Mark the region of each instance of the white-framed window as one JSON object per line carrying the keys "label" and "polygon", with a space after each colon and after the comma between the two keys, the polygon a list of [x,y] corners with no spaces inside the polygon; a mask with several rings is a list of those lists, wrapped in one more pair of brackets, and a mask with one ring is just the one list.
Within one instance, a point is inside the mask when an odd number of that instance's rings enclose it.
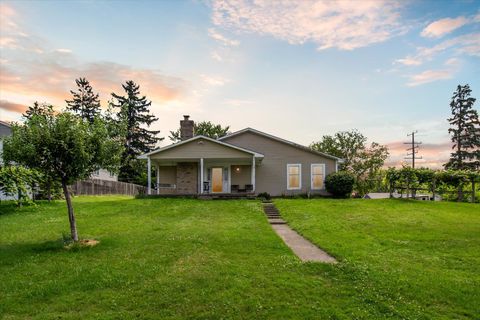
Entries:
{"label": "white-framed window", "polygon": [[297,190],[301,189],[301,164],[287,164],[287,189],[290,190]]}
{"label": "white-framed window", "polygon": [[311,164],[311,189],[314,190],[320,190],[324,189],[325,171],[325,164],[320,164],[316,163],[318,164]]}
{"label": "white-framed window", "polygon": [[100,174],[100,170],[95,170],[93,174],[95,176],[99,176]]}

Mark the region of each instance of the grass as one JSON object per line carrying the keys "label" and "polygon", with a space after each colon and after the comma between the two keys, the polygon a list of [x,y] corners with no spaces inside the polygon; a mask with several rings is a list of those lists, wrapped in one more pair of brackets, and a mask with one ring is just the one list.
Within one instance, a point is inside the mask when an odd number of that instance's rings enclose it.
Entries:
{"label": "grass", "polygon": [[480,314],[480,208],[478,204],[389,200],[324,200],[311,201],[299,200],[279,200],[275,202],[285,218],[294,229],[341,260],[348,275],[343,275],[366,301],[370,301],[382,306],[388,315],[415,318],[477,318]]}
{"label": "grass", "polygon": [[123,197],[82,197],[74,199],[80,237],[101,240],[96,247],[64,250],[61,233],[68,233],[68,220],[64,202],[57,202],[18,209],[10,205],[0,204],[0,318],[11,319],[99,319],[139,318],[146,319],[234,319],[403,318],[472,318],[478,315],[479,287],[480,210],[478,205],[400,201],[308,200],[275,200],[282,214],[296,229],[341,260],[337,266],[300,262],[275,234],[269,226],[258,202],[245,200],[227,201],[202,201],[190,199],[134,199]]}

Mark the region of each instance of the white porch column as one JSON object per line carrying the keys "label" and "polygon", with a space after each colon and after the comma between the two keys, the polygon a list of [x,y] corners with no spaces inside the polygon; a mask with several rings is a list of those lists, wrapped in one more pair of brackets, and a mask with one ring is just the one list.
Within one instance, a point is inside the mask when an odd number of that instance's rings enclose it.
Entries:
{"label": "white porch column", "polygon": [[256,188],[255,183],[256,179],[255,174],[256,174],[255,169],[255,156],[252,157],[251,175],[251,183],[253,187],[252,186],[252,190],[254,193]]}
{"label": "white porch column", "polygon": [[151,161],[150,157],[147,157],[147,190],[147,194],[150,195],[151,193]]}
{"label": "white porch column", "polygon": [[156,179],[157,191],[157,195],[160,194],[160,190],[159,186],[160,182],[159,164],[157,164],[156,167]]}
{"label": "white porch column", "polygon": [[200,193],[204,193],[204,189],[203,185],[204,179],[204,165],[203,158],[200,158]]}

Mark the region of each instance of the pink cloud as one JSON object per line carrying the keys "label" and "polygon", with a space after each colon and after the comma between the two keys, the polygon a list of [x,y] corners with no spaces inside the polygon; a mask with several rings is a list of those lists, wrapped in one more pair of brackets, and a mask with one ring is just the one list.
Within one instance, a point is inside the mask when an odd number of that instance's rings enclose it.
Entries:
{"label": "pink cloud", "polygon": [[2,110],[19,113],[23,113],[27,108],[25,105],[11,102],[6,100],[0,100],[0,110]]}
{"label": "pink cloud", "polygon": [[436,38],[440,37],[453,31],[469,23],[471,20],[463,16],[455,18],[446,18],[435,21],[431,23],[422,31],[421,35],[425,37]]}
{"label": "pink cloud", "polygon": [[293,44],[302,44],[306,42],[311,42],[317,44],[319,50],[330,48],[337,48],[343,50],[351,50],[384,41],[402,32],[405,28],[399,23],[401,2],[397,2],[377,0],[347,1],[250,1],[242,1],[214,0],[212,4],[213,11],[212,20],[215,25],[236,31],[269,35]]}
{"label": "pink cloud", "polygon": [[[451,152],[452,142],[443,142],[441,143],[425,143],[420,145],[419,147],[417,156],[423,158],[416,161],[417,167],[428,167],[434,169],[440,169],[448,160]],[[395,141],[387,144],[390,154],[389,159],[385,162],[385,167],[401,167],[403,164],[410,165],[411,161],[405,158],[407,155],[407,149],[409,145],[403,143],[403,141]]]}

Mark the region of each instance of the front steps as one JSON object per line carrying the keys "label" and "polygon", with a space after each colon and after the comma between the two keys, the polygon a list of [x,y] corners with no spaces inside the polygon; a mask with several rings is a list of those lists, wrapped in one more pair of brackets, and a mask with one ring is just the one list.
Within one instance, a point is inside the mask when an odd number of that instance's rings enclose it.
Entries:
{"label": "front steps", "polygon": [[272,225],[286,224],[286,222],[282,219],[280,214],[278,210],[274,204],[270,202],[264,202],[263,204],[263,208],[266,215],[269,223]]}

